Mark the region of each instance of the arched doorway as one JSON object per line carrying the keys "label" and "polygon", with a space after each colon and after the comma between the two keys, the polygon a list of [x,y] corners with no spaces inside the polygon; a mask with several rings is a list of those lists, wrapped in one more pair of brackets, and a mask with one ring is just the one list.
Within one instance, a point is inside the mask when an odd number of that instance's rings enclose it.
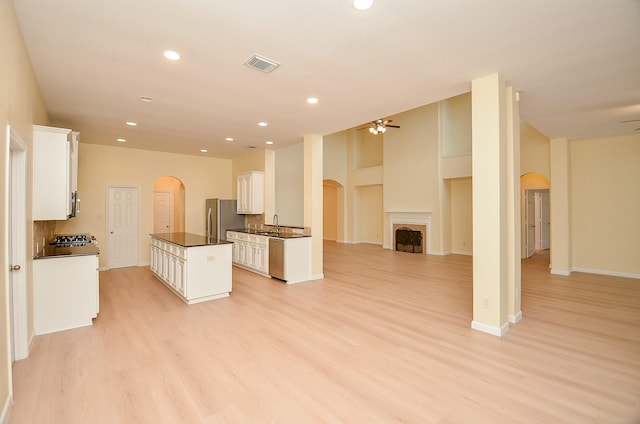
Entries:
{"label": "arched doorway", "polygon": [[166,176],[158,179],[154,184],[154,202],[153,211],[154,233],[185,232],[185,188],[183,183],[177,178],[170,176]]}
{"label": "arched doorway", "polygon": [[333,180],[323,180],[323,239],[326,240],[344,242],[344,187],[339,183]]}
{"label": "arched doorway", "polygon": [[549,182],[547,178],[540,174],[536,173],[528,173],[520,176],[521,194],[521,204],[522,242],[521,257],[526,258],[531,257],[536,250],[545,250],[549,249],[550,237],[550,223]]}

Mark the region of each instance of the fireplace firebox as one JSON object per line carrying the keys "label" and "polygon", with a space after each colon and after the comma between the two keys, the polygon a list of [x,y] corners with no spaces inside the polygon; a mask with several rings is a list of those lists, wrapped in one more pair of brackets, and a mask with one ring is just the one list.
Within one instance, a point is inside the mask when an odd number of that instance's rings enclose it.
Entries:
{"label": "fireplace firebox", "polygon": [[407,227],[398,227],[395,232],[395,250],[397,251],[413,253],[423,253],[423,245],[422,240],[423,236],[421,231],[417,231]]}

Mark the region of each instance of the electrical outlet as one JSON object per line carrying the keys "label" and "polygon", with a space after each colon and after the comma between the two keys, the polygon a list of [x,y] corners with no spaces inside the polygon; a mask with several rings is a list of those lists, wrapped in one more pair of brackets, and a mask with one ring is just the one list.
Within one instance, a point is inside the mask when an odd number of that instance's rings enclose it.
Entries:
{"label": "electrical outlet", "polygon": [[482,304],[483,308],[488,309],[489,307],[489,298],[485,297],[482,300]]}

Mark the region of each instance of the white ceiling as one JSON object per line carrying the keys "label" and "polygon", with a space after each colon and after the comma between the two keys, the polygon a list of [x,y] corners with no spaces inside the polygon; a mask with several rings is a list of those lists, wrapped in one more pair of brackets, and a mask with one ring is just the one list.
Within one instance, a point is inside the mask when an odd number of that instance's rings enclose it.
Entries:
{"label": "white ceiling", "polygon": [[[210,156],[232,158],[247,153],[250,146],[277,149],[297,143],[307,134],[329,134],[469,91],[472,80],[498,71],[521,94],[520,117],[548,136],[576,139],[639,133],[640,122],[619,123],[623,120],[640,119],[640,1],[631,0],[376,0],[372,9],[362,12],[356,11],[349,0],[247,0],[225,1],[199,0],[13,0],[46,107],[54,124],[80,130],[82,142],[201,155],[198,149],[207,148]],[[254,52],[281,63],[280,67],[268,75],[243,65]],[[165,49],[177,50],[183,59],[173,63],[162,57]],[[316,106],[305,103],[310,95],[320,99]],[[124,125],[128,119],[140,123],[135,129]],[[154,98],[152,104],[139,101],[140,95]],[[270,123],[266,129],[256,126],[261,120]],[[127,138],[127,143],[116,143],[118,137]],[[267,139],[276,142],[272,147],[264,145]],[[223,141],[230,135],[235,142]]]}

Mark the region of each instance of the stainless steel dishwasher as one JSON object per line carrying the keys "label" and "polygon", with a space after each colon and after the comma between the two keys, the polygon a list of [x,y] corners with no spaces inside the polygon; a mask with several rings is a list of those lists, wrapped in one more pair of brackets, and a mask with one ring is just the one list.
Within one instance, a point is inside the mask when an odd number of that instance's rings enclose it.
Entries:
{"label": "stainless steel dishwasher", "polygon": [[269,239],[269,267],[270,275],[275,278],[285,281],[284,264],[284,241],[285,240],[271,237]]}

